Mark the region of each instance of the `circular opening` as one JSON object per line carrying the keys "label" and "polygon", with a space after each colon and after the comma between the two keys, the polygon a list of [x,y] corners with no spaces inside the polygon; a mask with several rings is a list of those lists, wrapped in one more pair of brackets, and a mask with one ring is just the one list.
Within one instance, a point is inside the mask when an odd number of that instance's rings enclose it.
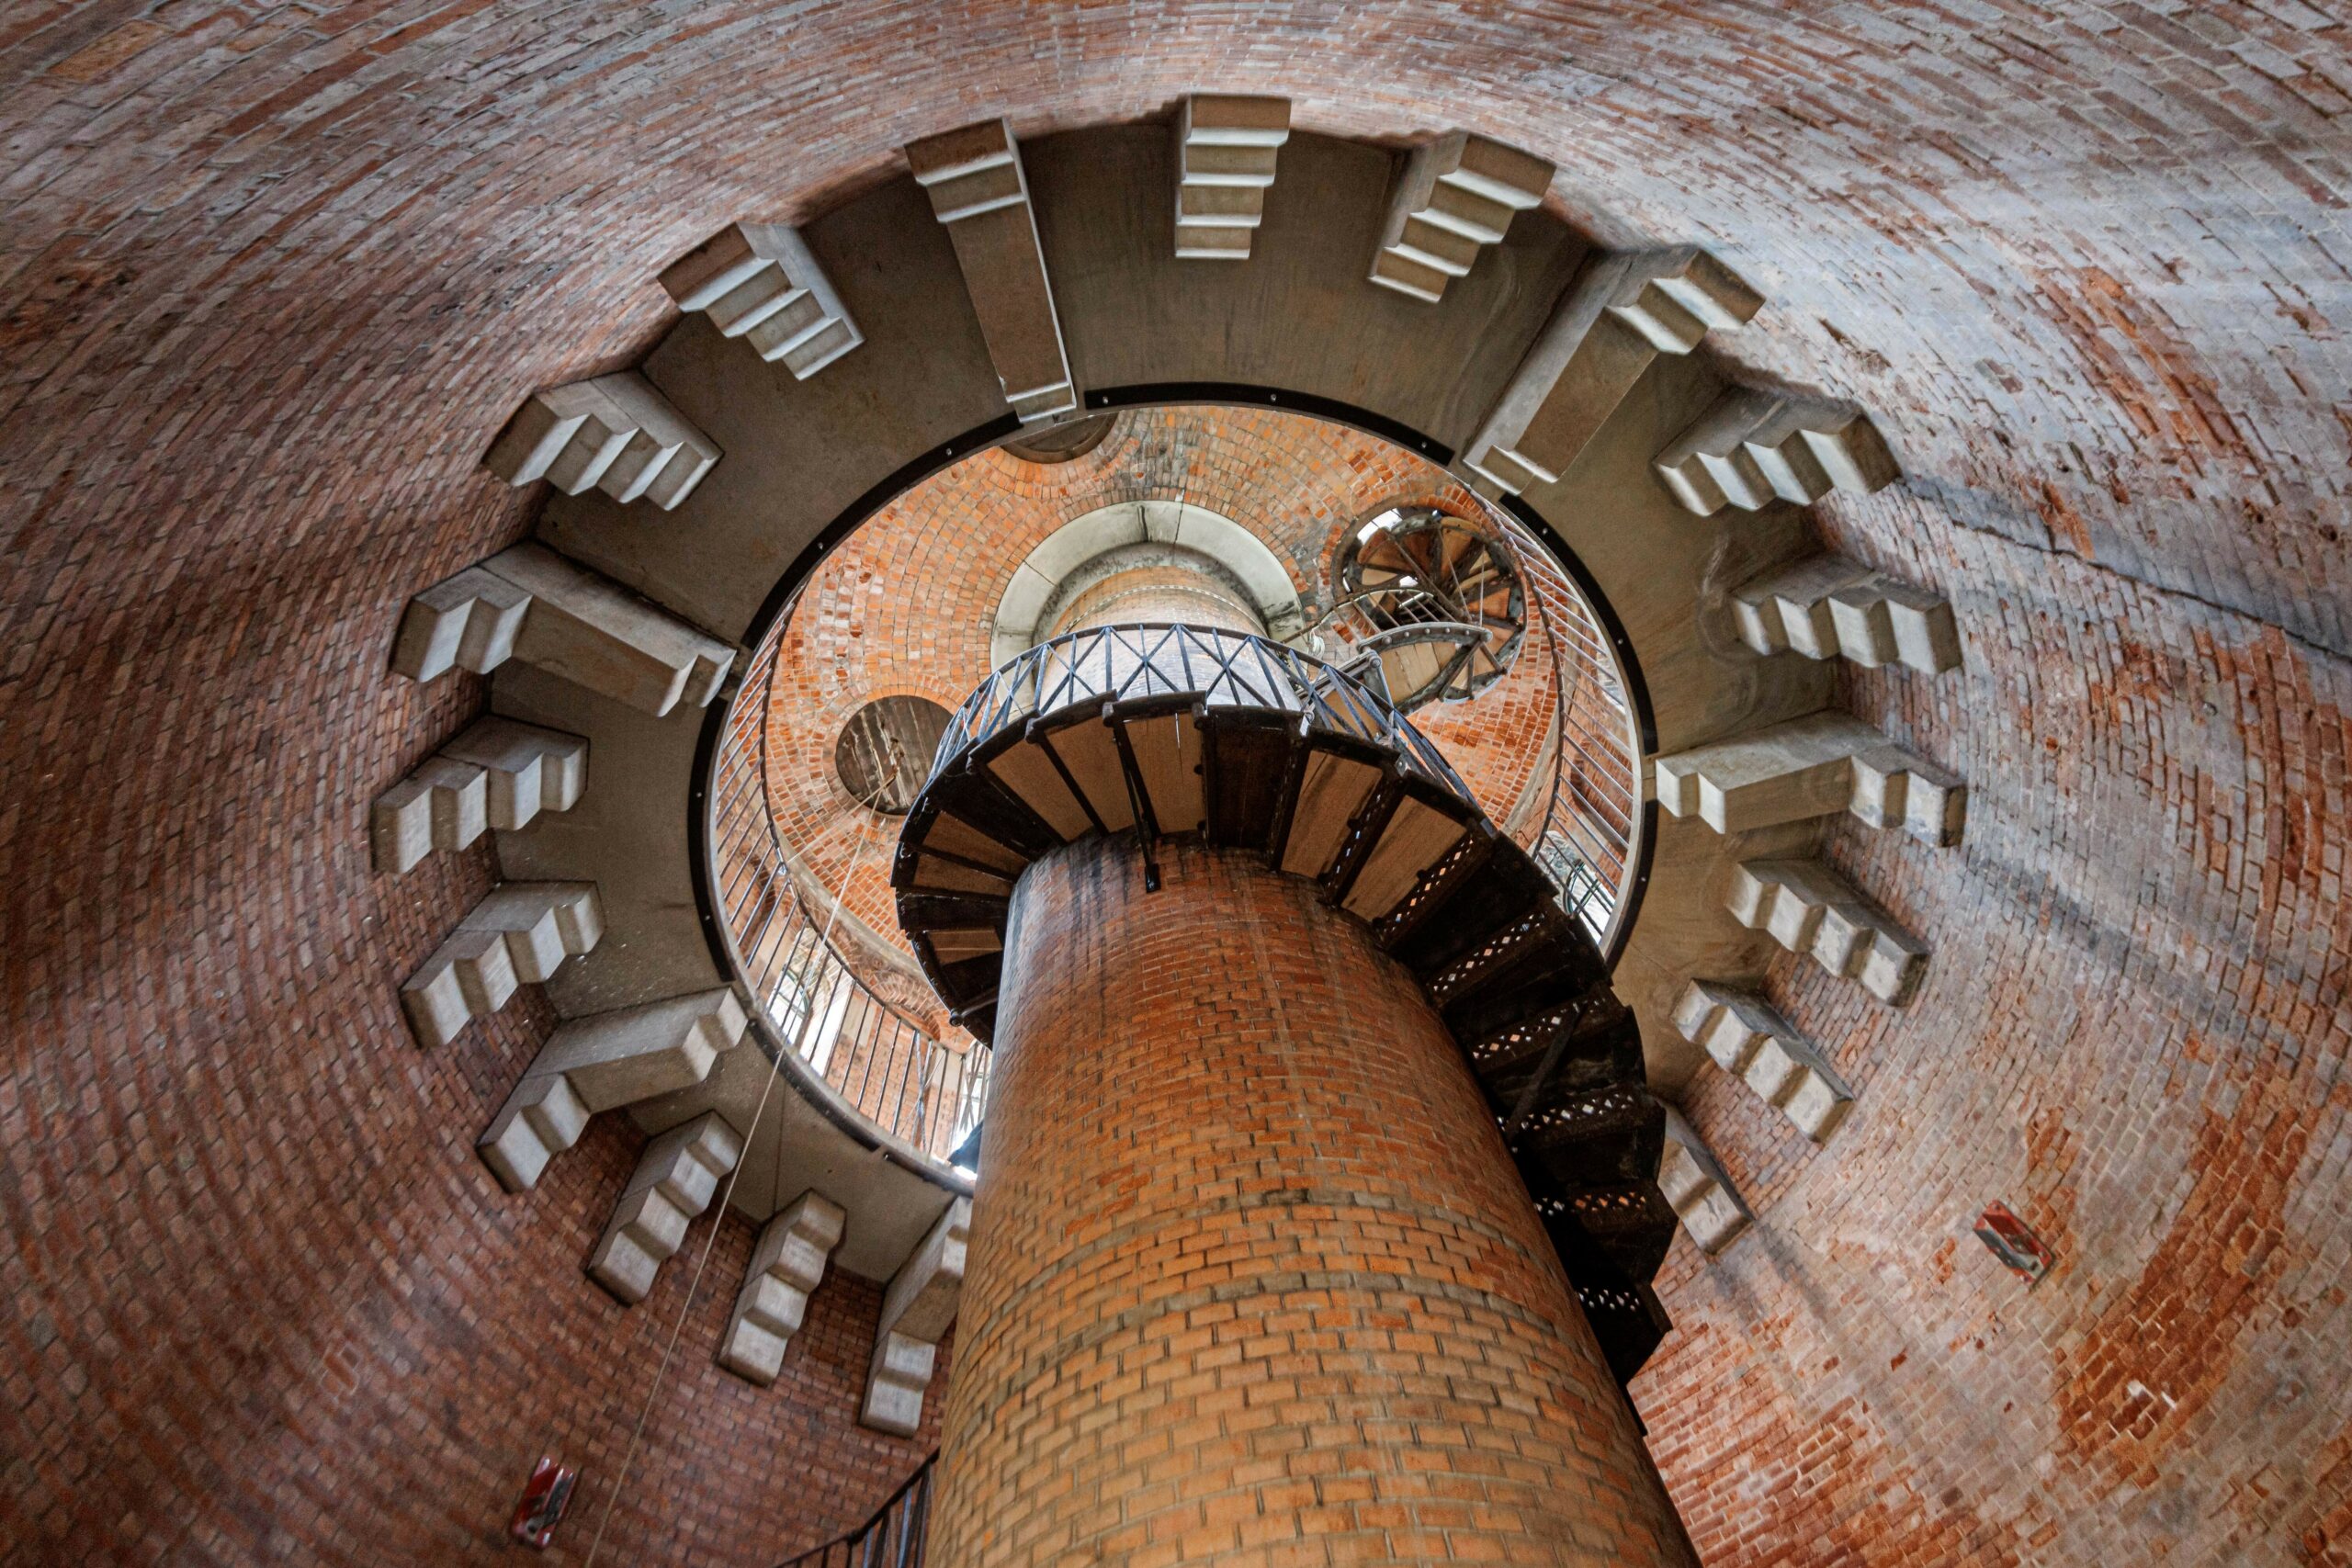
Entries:
{"label": "circular opening", "polygon": [[1511,551],[1474,523],[1435,506],[1388,507],[1362,524],[1343,544],[1337,562],[1336,605],[1356,611],[1372,627],[1396,700],[1411,707],[1430,700],[1462,701],[1478,694],[1503,675],[1515,660],[1525,627],[1524,591]]}
{"label": "circular opening", "polygon": [[1057,424],[1005,442],[1001,450],[1027,463],[1051,465],[1070,461],[1090,452],[1105,439],[1115,423],[1115,416],[1107,414]]}
{"label": "circular opening", "polygon": [[903,816],[917,798],[951,715],[940,705],[922,696],[899,694],[881,698],[860,708],[843,728],[835,745],[834,762],[841,784],[857,799],[883,815]]}

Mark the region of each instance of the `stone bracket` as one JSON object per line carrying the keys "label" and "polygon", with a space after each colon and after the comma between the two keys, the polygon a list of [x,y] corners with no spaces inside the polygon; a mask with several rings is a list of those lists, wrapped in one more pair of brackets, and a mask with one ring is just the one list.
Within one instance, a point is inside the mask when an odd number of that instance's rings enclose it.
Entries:
{"label": "stone bracket", "polygon": [[588,1274],[624,1304],[635,1304],[648,1295],[661,1265],[680,1248],[689,1223],[707,1209],[722,1179],[734,1169],[744,1146],[742,1138],[718,1111],[710,1111],[650,1140],[588,1263]]}
{"label": "stone bracket", "polygon": [[718,1357],[718,1364],[761,1387],[771,1385],[780,1373],[786,1349],[803,1322],[808,1301],[821,1280],[831,1255],[844,1233],[846,1214],[842,1206],[811,1190],[769,1220],[757,1240]]}
{"label": "stone bracket", "polygon": [[877,1326],[876,1342],[860,1419],[866,1426],[905,1436],[912,1435],[921,1422],[923,1399],[934,1366],[937,1345],[956,1318],[965,1269],[971,1207],[969,1199],[956,1198],[889,1282]]}
{"label": "stone bracket", "polygon": [[1758,575],[1733,592],[1733,606],[1741,637],[1756,652],[1768,655],[1789,649],[1818,661],[1841,657],[1870,669],[1895,663],[1921,673],[1938,674],[1958,668],[1962,655],[1952,610],[1945,598],[1836,555],[1820,555]]}
{"label": "stone bracket", "polygon": [[1519,494],[1534,486],[1557,482],[1660,353],[1687,354],[1711,331],[1735,331],[1761,309],[1762,298],[1707,253],[1686,247],[1664,251],[1599,255],[1584,264],[1464,452],[1461,467],[1471,481],[1489,493]]}
{"label": "stone bracket", "polygon": [[1820,712],[1655,760],[1656,795],[1663,808],[1678,817],[1697,816],[1718,833],[1733,833],[1847,812],[1875,828],[1899,828],[1924,842],[1944,848],[1959,842],[1964,826],[1967,789],[1958,777],[1895,745],[1866,723],[1842,713]]}
{"label": "stone bracket", "polygon": [[911,172],[929,197],[937,220],[946,227],[986,344],[1007,400],[1024,423],[1071,412],[1079,405],[1019,152],[1007,120],[982,122],[910,142],[904,150]]}
{"label": "stone bracket", "polygon": [[1750,1224],[1753,1216],[1697,1133],[1676,1108],[1666,1108],[1666,1134],[1657,1179],[1658,1186],[1697,1247],[1710,1256],[1717,1254]]}
{"label": "stone bracket", "polygon": [[862,335],[797,231],[786,225],[732,224],[662,272],[659,282],[684,313],[706,313],[725,338],[743,338],[766,362],[782,362],[797,379],[806,379],[862,344]]}
{"label": "stone bracket", "polygon": [[1438,302],[1452,278],[1466,275],[1482,249],[1500,242],[1517,213],[1539,205],[1555,173],[1552,163],[1476,133],[1457,130],[1411,151],[1394,186],[1379,245],[1368,277],[1374,283],[1427,302]]}
{"label": "stone bracket", "polygon": [[434,954],[400,989],[403,1010],[420,1045],[429,1048],[446,1045],[474,1019],[499,1010],[523,983],[543,984],[566,959],[593,951],[603,934],[602,913],[596,885],[582,882],[519,882],[500,885],[476,905]]}
{"label": "stone bracket", "polygon": [[405,874],[430,852],[467,848],[489,827],[511,831],[526,826],[539,812],[570,810],[584,788],[588,744],[583,738],[493,716],[481,718],[375,801],[370,811],[370,839],[374,864],[379,871]]}
{"label": "stone bracket", "polygon": [[1719,982],[1693,980],[1685,986],[1674,1007],[1675,1028],[1687,1040],[1703,1048],[1716,1064],[1788,1117],[1796,1129],[1815,1145],[1825,1144],[1845,1119],[1852,1104],[1852,1091],[1830,1064],[1825,1053],[1753,991]]}
{"label": "stone bracket", "polygon": [[526,543],[512,547],[413,597],[403,615],[390,662],[396,673],[428,682],[457,667],[485,674],[512,658],[660,717],[684,700],[703,707],[716,696],[736,650],[540,544]]}
{"label": "stone bracket", "polygon": [[637,371],[626,371],[536,392],[511,419],[483,457],[484,466],[508,484],[521,486],[543,478],[565,494],[579,494],[593,487],[624,503],[644,497],[665,511],[678,506],[721,458],[720,449]]}
{"label": "stone bracket", "polygon": [[508,1190],[522,1191],[534,1186],[553,1155],[575,1144],[590,1115],[698,1084],[707,1077],[719,1054],[739,1044],[749,1021],[733,990],[718,987],[570,1021],[558,1027],[479,1140],[478,1150]]}
{"label": "stone bracket", "polygon": [[1777,499],[1802,505],[1819,500],[1834,490],[1858,494],[1872,493],[1899,479],[1900,470],[1880,434],[1862,412],[1847,405],[1795,399],[1751,388],[1729,388],[1657,456],[1655,468],[1679,503],[1697,515],[1708,517],[1726,505],[1755,512]]}
{"label": "stone bracket", "polygon": [[1247,259],[1262,216],[1266,195],[1275,178],[1277,153],[1290,134],[1291,105],[1284,97],[1194,94],[1184,98],[1176,125],[1175,255],[1180,259]]}
{"label": "stone bracket", "polygon": [[1890,1005],[1904,1005],[1916,993],[1929,951],[1830,868],[1815,859],[1790,858],[1747,861],[1736,869],[1727,908],[1745,928],[1765,931],[1788,952],[1808,954],[1830,974],[1858,981],[1876,998]]}

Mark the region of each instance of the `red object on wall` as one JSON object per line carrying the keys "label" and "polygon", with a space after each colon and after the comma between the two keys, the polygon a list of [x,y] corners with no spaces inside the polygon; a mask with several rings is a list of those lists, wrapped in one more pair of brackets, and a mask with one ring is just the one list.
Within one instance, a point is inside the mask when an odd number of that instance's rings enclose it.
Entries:
{"label": "red object on wall", "polygon": [[2031,1284],[2038,1282],[2054,1263],[2054,1257],[2045,1244],[2001,1201],[1987,1203],[1974,1228],[1975,1233],[2004,1264]]}
{"label": "red object on wall", "polygon": [[540,1550],[548,1546],[554,1530],[568,1510],[577,1475],[576,1467],[559,1465],[552,1457],[541,1457],[535,1468],[510,1522],[510,1533],[516,1539]]}

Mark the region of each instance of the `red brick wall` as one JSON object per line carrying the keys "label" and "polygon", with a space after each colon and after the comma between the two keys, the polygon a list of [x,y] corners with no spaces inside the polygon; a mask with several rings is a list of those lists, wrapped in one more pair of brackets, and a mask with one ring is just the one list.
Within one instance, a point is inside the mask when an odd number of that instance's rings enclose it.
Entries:
{"label": "red brick wall", "polygon": [[[1903,491],[1831,514],[1848,548],[1955,593],[1971,641],[1966,676],[1857,682],[1861,706],[1972,778],[1971,846],[1946,856],[1851,832],[1835,852],[1938,944],[1932,989],[1906,1014],[1879,1014],[1792,965],[1775,985],[1866,1090],[1863,1110],[1826,1155],[1808,1155],[1718,1085],[1694,1109],[1767,1211],[1758,1233],[1670,1288],[1682,1332],[1636,1389],[1712,1563],[2343,1560],[2352,1524],[2345,1171],[2347,483],[2344,115],[2352,84],[2341,13],[2299,6],[2015,3],[1995,9],[1652,4],[1498,9],[1433,1],[1227,6],[877,3],[776,14],[726,2],[585,15],[551,5],[262,6],[17,6],[0,19],[0,1536],[65,1559],[413,1561],[420,1535],[489,1530],[548,1428],[621,1430],[642,1369],[582,1348],[570,1386],[486,1355],[566,1302],[628,1153],[591,1137],[529,1201],[492,1197],[468,1144],[545,1024],[521,1006],[449,1054],[416,1055],[391,990],[487,879],[481,860],[436,862],[393,884],[367,874],[363,804],[459,725],[478,699],[459,680],[424,693],[382,672],[400,597],[516,537],[529,507],[474,467],[487,435],[531,389],[627,362],[670,317],[653,271],[739,215],[795,217],[891,168],[907,137],[1004,109],[1023,131],[1157,112],[1192,87],[1292,93],[1302,126],[1388,137],[1462,122],[1559,158],[1563,199],[1609,237],[1708,243],[1773,299],[1729,345],[1759,373],[1868,402],[1910,474]],[[2023,1295],[1962,1228],[1996,1195],[2060,1241],[2061,1272]]]}
{"label": "red brick wall", "polygon": [[[1668,1482],[1709,1563],[2057,1562],[2169,1559],[2192,1563],[2352,1563],[2352,1393],[2345,1371],[2352,1094],[2342,1071],[2352,1040],[2345,990],[2352,931],[2341,872],[2352,807],[2352,669],[2274,627],[1949,523],[1916,499],[1892,495],[1835,509],[1833,537],[1955,591],[1970,671],[1940,681],[1849,671],[1850,703],[1971,779],[1967,845],[1941,852],[1841,822],[1828,852],[1936,947],[1918,1000],[1894,1012],[1794,957],[1774,964],[1770,989],[1858,1088],[1858,1111],[1819,1153],[1740,1087],[1704,1068],[1688,1101],[1692,1119],[1765,1222],[1711,1262],[1679,1241],[1661,1286],[1679,1329],[1634,1386]],[[2056,1270],[2029,1291],[1969,1231],[1986,1201],[2006,1201],[2057,1250]]]}
{"label": "red brick wall", "polygon": [[1008,940],[993,1099],[974,1222],[960,1326],[967,1351],[949,1394],[934,1556],[943,1568],[1072,1562],[1413,1563],[1461,1560],[1624,1565],[1690,1563],[1636,1434],[1465,1063],[1410,975],[1380,953],[1362,926],[1322,907],[1311,882],[1270,872],[1257,854],[1190,846],[1163,853],[1163,886],[1147,896],[1136,851],[1098,837],[1035,863],[1020,881]]}

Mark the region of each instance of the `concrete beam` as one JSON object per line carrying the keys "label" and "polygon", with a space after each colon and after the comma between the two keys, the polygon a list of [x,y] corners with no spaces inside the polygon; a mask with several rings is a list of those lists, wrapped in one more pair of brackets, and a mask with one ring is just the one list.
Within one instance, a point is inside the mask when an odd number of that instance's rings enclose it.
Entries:
{"label": "concrete beam", "polygon": [[921,1421],[923,1399],[935,1362],[936,1347],[956,1318],[965,1269],[971,1201],[958,1197],[889,1282],[877,1327],[876,1343],[860,1420],[863,1424],[903,1436],[912,1435]]}
{"label": "concrete beam", "polygon": [[756,1243],[718,1359],[721,1366],[764,1388],[778,1377],[787,1344],[803,1322],[808,1299],[821,1280],[831,1255],[844,1233],[846,1215],[842,1207],[811,1190],[773,1217],[763,1228]]}
{"label": "concrete beam", "polygon": [[1678,1110],[1668,1106],[1666,1137],[1657,1182],[1696,1246],[1710,1256],[1718,1253],[1751,1224],[1752,1215],[1698,1134]]}
{"label": "concrete beam", "polygon": [[1939,596],[1838,556],[1820,555],[1758,575],[1733,592],[1733,605],[1742,640],[1757,652],[1769,655],[1788,649],[1817,661],[1841,657],[1870,669],[1896,663],[1921,673],[1937,674],[1957,668],[1962,655],[1950,603]]}
{"label": "concrete beam", "polygon": [[722,456],[720,449],[639,374],[627,371],[533,393],[484,455],[483,465],[509,484],[520,486],[543,478],[566,494],[579,494],[593,487],[624,503],[644,497],[664,510],[673,509],[700,483]]}
{"label": "concrete beam", "polygon": [[1682,249],[1601,255],[1586,262],[1464,452],[1464,468],[1490,491],[1518,494],[1534,486],[1557,482],[1659,354],[1687,355],[1710,330],[1732,331],[1754,316],[1763,300],[1741,280],[1703,251]]}
{"label": "concrete beam", "polygon": [[1876,828],[1898,827],[1929,845],[1947,846],[1959,842],[1965,820],[1966,787],[1956,776],[1894,745],[1869,725],[1842,713],[1820,712],[1656,760],[1656,794],[1662,807],[1675,817],[1696,815],[1719,833],[1732,833],[1847,812]]}
{"label": "concrete beam", "polygon": [[1411,151],[1392,192],[1387,215],[1369,275],[1371,282],[1425,301],[1439,301],[1451,279],[1466,275],[1483,248],[1501,242],[1515,214],[1539,205],[1555,172],[1552,163],[1488,138],[1458,130]]}
{"label": "concrete beam", "polygon": [[783,362],[796,378],[804,380],[860,344],[864,338],[797,231],[788,226],[733,224],[662,271],[659,281],[683,312],[707,314],[724,337],[745,339],[765,362]]}
{"label": "concrete beam", "polygon": [[909,142],[904,150],[910,170],[929,197],[936,219],[946,227],[986,344],[1007,400],[1025,423],[1075,411],[1078,401],[1019,152],[1008,122],[999,118]]}
{"label": "concrete beam", "polygon": [[577,802],[585,784],[587,743],[582,737],[494,717],[481,718],[372,804],[370,820],[371,851],[377,870],[405,874],[429,852],[466,848],[488,828],[520,829],[542,811],[565,811]]}
{"label": "concrete beam", "polygon": [[532,1188],[554,1154],[573,1145],[591,1115],[701,1083],[722,1054],[739,1044],[748,1022],[745,1012],[731,988],[717,988],[573,1020],[557,1029],[478,1142],[478,1149],[509,1191]]}
{"label": "concrete beam", "polygon": [[1747,861],[1736,867],[1727,908],[1745,928],[1765,931],[1789,952],[1808,954],[1833,975],[1859,981],[1873,997],[1890,1005],[1903,1005],[1916,993],[1929,951],[1835,872],[1815,859],[1791,858]]}
{"label": "concrete beam", "polygon": [[1176,125],[1175,255],[1181,259],[1247,259],[1262,215],[1266,194],[1274,181],[1278,151],[1289,135],[1291,105],[1284,97],[1193,94],[1183,100]]}
{"label": "concrete beam", "polygon": [[1852,1092],[1821,1050],[1754,992],[1719,982],[1693,980],[1684,987],[1674,1007],[1674,1026],[1684,1038],[1703,1048],[1715,1063],[1780,1111],[1814,1144],[1824,1145],[1846,1118],[1853,1100]]}
{"label": "concrete beam", "polygon": [[1807,505],[1835,490],[1859,494],[1873,492],[1901,477],[1899,468],[1876,429],[1860,412],[1846,405],[1797,400],[1757,389],[1729,388],[1657,456],[1656,471],[1683,507],[1702,517],[1728,505],[1753,512],[1777,499]]}
{"label": "concrete beam", "polygon": [[734,1169],[742,1151],[742,1138],[723,1116],[712,1110],[654,1138],[648,1145],[588,1264],[588,1273],[624,1304],[634,1304],[649,1294],[660,1266],[680,1248],[689,1222],[708,1208],[720,1180]]}
{"label": "concrete beam", "polygon": [[402,618],[391,661],[395,672],[425,682],[458,666],[483,674],[514,658],[660,717],[684,699],[700,707],[714,698],[734,657],[734,649],[542,546],[527,543],[514,547],[413,597]]}
{"label": "concrete beam", "polygon": [[573,882],[517,882],[500,885],[474,907],[430,959],[400,988],[402,1007],[420,1045],[430,1048],[447,1044],[473,1020],[500,1010],[522,983],[543,984],[567,958],[592,951],[603,935],[602,911],[594,884]]}

